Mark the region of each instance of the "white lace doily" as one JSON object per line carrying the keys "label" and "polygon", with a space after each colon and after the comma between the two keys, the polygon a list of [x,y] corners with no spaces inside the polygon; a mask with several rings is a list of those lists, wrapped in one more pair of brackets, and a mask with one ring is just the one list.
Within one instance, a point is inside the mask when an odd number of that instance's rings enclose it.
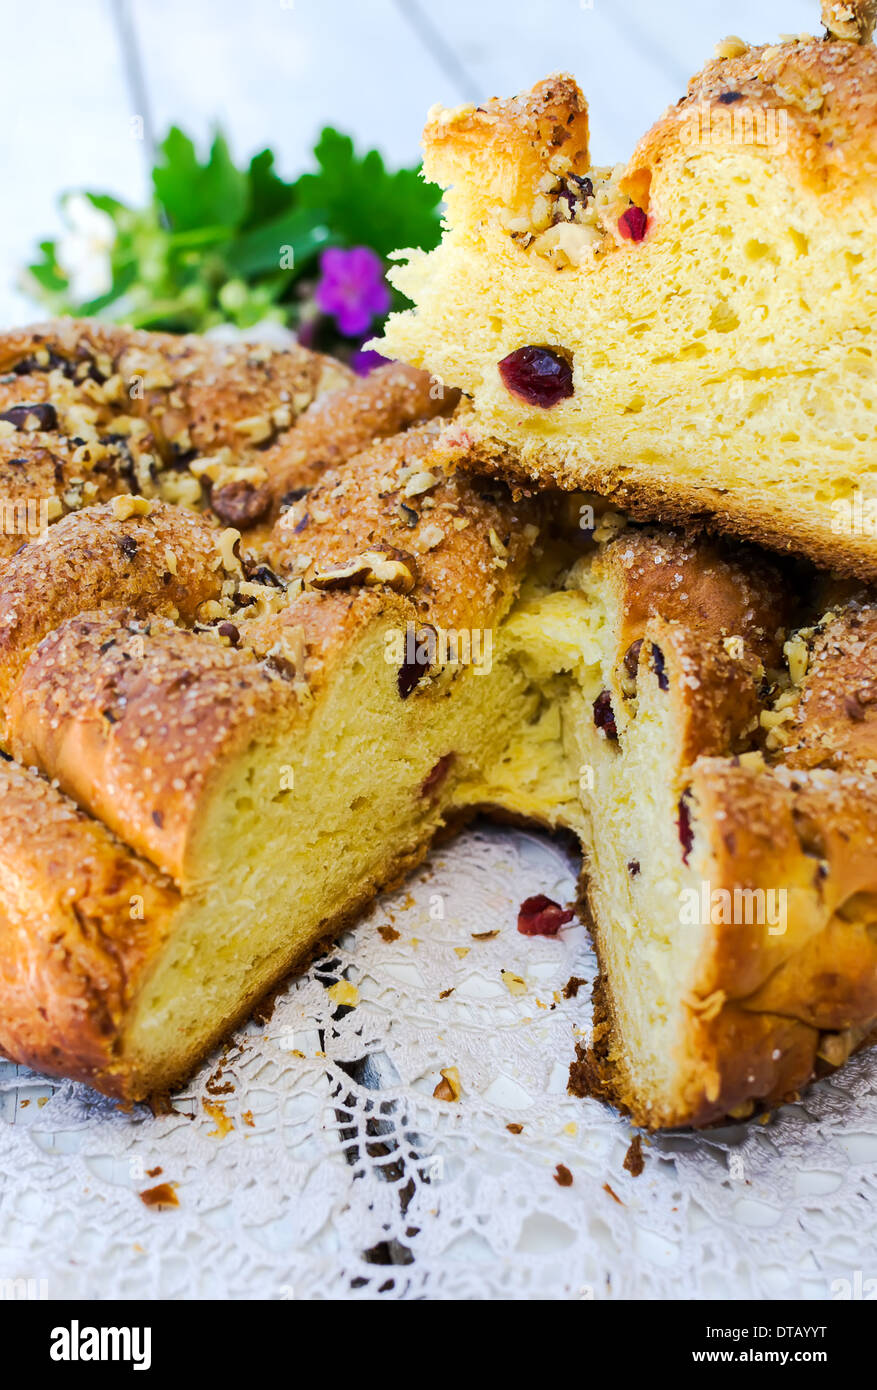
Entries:
{"label": "white lace doily", "polygon": [[[603,1105],[565,1093],[577,1028],[587,1031],[593,959],[582,926],[571,924],[554,939],[522,936],[515,928],[519,902],[540,891],[563,903],[574,897],[576,864],[547,837],[486,825],[441,848],[401,891],[384,899],[332,952],[284,991],[267,1023],[250,1023],[174,1103],[176,1113],[157,1117],[141,1106],[128,1114],[81,1085],[50,1085],[26,1069],[0,1062],[0,1278],[47,1279],[49,1297],[397,1298],[832,1297],[874,1275],[877,1136],[877,1069],[866,1054],[769,1120],[696,1135],[673,1134],[644,1142],[645,1170],[636,1178],[622,1168],[631,1126]],[[155,1210],[139,1193],[163,1182],[176,1185],[177,1208]],[[433,1097],[443,1069],[457,1067],[463,1092],[457,1102]],[[355,1008],[338,1008],[327,989],[343,976],[360,991]],[[511,993],[501,972],[522,976],[527,992]],[[571,975],[588,980],[573,999],[562,996]],[[573,1176],[571,1186],[557,1182],[559,1164]]]}

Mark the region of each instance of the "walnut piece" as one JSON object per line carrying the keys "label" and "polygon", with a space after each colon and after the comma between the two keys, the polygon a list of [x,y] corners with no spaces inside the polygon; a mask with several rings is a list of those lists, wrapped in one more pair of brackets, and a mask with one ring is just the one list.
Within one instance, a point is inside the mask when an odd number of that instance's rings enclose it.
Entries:
{"label": "walnut piece", "polygon": [[118,520],[126,520],[134,516],[148,516],[152,510],[152,503],[142,496],[120,495],[112,499],[111,505],[114,516]]}
{"label": "walnut piece", "polygon": [[388,549],[384,551],[369,550],[343,565],[333,566],[316,572],[310,580],[311,586],[319,590],[330,590],[363,584],[370,587],[384,585],[397,592],[408,593],[412,590],[416,581],[416,570],[412,557],[403,552]]}
{"label": "walnut piece", "polygon": [[834,39],[850,41],[860,44],[867,44],[872,38],[877,20],[877,0],[822,0],[822,22],[829,36]]}
{"label": "walnut piece", "polygon": [[715,55],[717,59],[725,59],[743,56],[748,50],[749,45],[741,38],[735,35],[731,35],[718,42],[715,46]]}

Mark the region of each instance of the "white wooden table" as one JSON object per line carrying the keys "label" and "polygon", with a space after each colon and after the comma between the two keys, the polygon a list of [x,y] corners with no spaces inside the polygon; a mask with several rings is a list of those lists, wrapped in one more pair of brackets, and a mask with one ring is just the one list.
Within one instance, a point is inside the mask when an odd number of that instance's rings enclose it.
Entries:
{"label": "white wooden table", "polygon": [[140,200],[148,193],[147,143],[132,134],[132,116],[144,116],[160,137],[172,122],[203,140],[215,121],[224,126],[239,157],[269,144],[277,151],[281,171],[291,176],[305,167],[317,132],[327,122],[351,133],[362,146],[377,145],[391,162],[414,162],[425,111],[436,99],[449,104],[519,91],[555,69],[573,71],[590,100],[594,162],[622,160],[653,119],[685,90],[686,79],[711,55],[714,41],[732,31],[754,42],[774,39],[780,32],[819,31],[817,0],[685,0],[431,0],[75,0],[0,0],[0,18],[8,43],[0,100],[4,147],[4,195],[0,231],[0,327],[31,320],[37,311],[16,288],[16,278],[38,240],[58,232],[57,196],[65,189],[85,186]]}

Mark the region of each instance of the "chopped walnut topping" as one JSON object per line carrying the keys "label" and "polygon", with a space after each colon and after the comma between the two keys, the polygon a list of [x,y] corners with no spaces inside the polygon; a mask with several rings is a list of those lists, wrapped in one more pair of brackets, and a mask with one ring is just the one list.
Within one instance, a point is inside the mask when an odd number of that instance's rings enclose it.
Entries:
{"label": "chopped walnut topping", "polygon": [[114,516],[119,520],[126,520],[134,516],[149,516],[152,510],[152,504],[147,498],[137,495],[121,495],[113,498],[111,504]]}
{"label": "chopped walnut topping", "polygon": [[508,970],[502,970],[501,975],[502,979],[507,988],[512,995],[524,995],[527,991],[527,985],[525,980],[520,975]]}
{"label": "chopped walnut topping", "polygon": [[501,540],[492,526],[489,531],[489,539],[491,547],[494,553],[498,558],[505,559],[508,557],[509,553],[507,546]]}
{"label": "chopped walnut topping", "polygon": [[410,476],[405,484],[403,495],[408,499],[425,493],[436,487],[441,480],[436,474],[428,471],[419,471]]}
{"label": "chopped walnut topping", "polygon": [[415,543],[415,547],[419,553],[425,553],[437,547],[444,539],[444,531],[437,525],[432,523],[423,527]]}
{"label": "chopped walnut topping", "polygon": [[773,751],[788,744],[793,732],[785,726],[795,720],[798,698],[798,692],[792,688],[781,693],[772,709],[762,711],[759,720],[761,727],[768,732],[764,743],[768,751]]}
{"label": "chopped walnut topping", "polygon": [[210,600],[205,600],[199,607],[197,611],[197,620],[202,623],[207,623],[226,617],[226,609],[221,602],[212,599]]}
{"label": "chopped walnut topping", "polygon": [[743,638],[737,634],[723,639],[723,646],[725,651],[733,660],[738,661],[743,659],[745,652],[745,646]]}
{"label": "chopped walnut topping", "polygon": [[867,1029],[859,1027],[853,1027],[834,1033],[823,1033],[820,1038],[817,1055],[831,1065],[837,1067],[842,1065],[866,1035]]}
{"label": "chopped walnut topping", "polygon": [[339,980],[327,990],[328,996],[336,1006],[355,1007],[359,1001],[359,992],[356,986],[347,980]]}
{"label": "chopped walnut topping", "polygon": [[756,750],[741,754],[738,759],[740,766],[747,770],[755,772],[761,772],[765,770],[766,766],[762,752]]}
{"label": "chopped walnut topping", "polygon": [[159,484],[159,491],[163,500],[173,505],[177,505],[192,509],[196,508],[202,499],[202,488],[199,480],[190,473],[177,474],[172,472],[164,472],[160,475]]}
{"label": "chopped walnut topping", "polygon": [[735,35],[731,35],[718,42],[715,46],[715,58],[720,59],[727,59],[740,57],[748,52],[749,46],[743,39]]}
{"label": "chopped walnut topping", "polygon": [[370,550],[365,552],[346,564],[331,567],[315,573],[311,579],[312,587],[323,590],[346,587],[356,584],[364,584],[368,586],[385,585],[397,592],[408,593],[414,586],[417,577],[403,557],[404,552]]}
{"label": "chopped walnut topping", "polygon": [[462,1087],[458,1067],[452,1066],[439,1070],[442,1080],[437,1085],[433,1093],[434,1098],[449,1102],[455,1102],[459,1100],[462,1093]]}
{"label": "chopped walnut topping", "polygon": [[799,685],[805,676],[809,662],[809,649],[806,637],[812,636],[812,631],[803,630],[789,639],[784,645],[783,651],[788,663],[790,677],[793,685]]}
{"label": "chopped walnut topping", "polygon": [[[617,221],[617,215],[630,201],[621,197],[618,185],[624,171],[624,164],[612,167],[592,168],[584,176],[554,167],[541,178],[529,218],[513,217],[506,212],[500,216],[501,223],[512,238],[524,249],[531,245],[537,254],[550,261],[559,269],[582,264],[603,250],[610,222]],[[615,209],[614,219],[608,216]]]}
{"label": "chopped walnut topping", "polygon": [[216,543],[222,566],[227,572],[238,574],[242,573],[241,563],[234,551],[234,547],[241,539],[241,532],[229,526],[223,530],[216,539]]}
{"label": "chopped walnut topping", "polygon": [[709,1021],[716,1017],[725,1004],[727,996],[723,990],[717,989],[705,997],[695,994],[690,994],[685,997],[684,1002],[691,1011],[695,1013],[704,1021]]}
{"label": "chopped walnut topping", "polygon": [[603,234],[594,226],[584,226],[579,224],[561,222],[539,234],[534,243],[534,249],[539,255],[552,260],[557,267],[562,268],[579,265],[592,258],[603,241]]}
{"label": "chopped walnut topping", "polygon": [[624,514],[610,510],[603,513],[597,521],[593,534],[593,538],[597,543],[609,542],[627,526],[627,518]]}
{"label": "chopped walnut topping", "polygon": [[270,438],[274,432],[274,426],[272,421],[268,416],[260,415],[240,420],[235,425],[236,431],[244,435],[250,443],[256,444],[264,442]]}

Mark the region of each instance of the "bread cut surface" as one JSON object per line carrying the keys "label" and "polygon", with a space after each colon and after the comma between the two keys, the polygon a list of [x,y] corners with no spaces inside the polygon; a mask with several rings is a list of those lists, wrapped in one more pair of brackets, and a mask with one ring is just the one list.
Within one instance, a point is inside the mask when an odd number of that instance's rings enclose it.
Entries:
{"label": "bread cut surface", "polygon": [[[873,361],[877,274],[877,48],[833,36],[752,47],[732,42],[690,82],[687,94],[645,134],[625,167],[597,168],[588,150],[587,103],[571,77],[555,75],[516,99],[432,112],[424,134],[425,174],[447,188],[446,231],[433,252],[403,252],[393,280],[416,307],[390,317],[381,350],[435,373],[465,392],[472,406],[449,441],[452,454],[476,467],[613,495],[629,512],[667,522],[696,519],[849,574],[877,578],[877,405]],[[542,394],[532,351],[544,352],[538,372],[554,371],[557,391]]]}
{"label": "bread cut surface", "polygon": [[[304,408],[286,443],[268,443],[272,475],[301,479],[271,521],[229,529],[204,490],[190,508],[162,499],[160,466],[153,496],[122,494],[63,513],[42,536],[21,538],[0,569],[0,1048],[11,1058],[133,1100],[172,1086],[278,981],[422,858],[437,833],[481,808],[573,830],[584,847],[584,898],[601,967],[594,1035],[573,1066],[574,1085],[619,1104],[649,1128],[705,1122],[780,1100],[865,1042],[877,1018],[873,925],[877,917],[876,607],[866,589],[802,578],[754,549],[627,522],[593,497],[527,496],[473,470],[447,470],[444,422],[424,380],[408,372],[361,385],[349,381]],[[210,449],[252,391],[265,391],[265,363],[234,359],[211,374]],[[310,417],[325,411],[339,422],[335,452],[323,460],[303,444]],[[61,373],[52,450],[66,450],[71,375],[50,358],[41,370]],[[139,359],[202,353],[196,342],[138,339]],[[331,369],[297,357],[270,362],[271,384]],[[73,357],[99,330],[61,324],[52,340]],[[206,388],[197,368],[175,410],[193,409]],[[168,432],[144,413],[150,438]],[[184,471],[199,477],[197,448]]]}

